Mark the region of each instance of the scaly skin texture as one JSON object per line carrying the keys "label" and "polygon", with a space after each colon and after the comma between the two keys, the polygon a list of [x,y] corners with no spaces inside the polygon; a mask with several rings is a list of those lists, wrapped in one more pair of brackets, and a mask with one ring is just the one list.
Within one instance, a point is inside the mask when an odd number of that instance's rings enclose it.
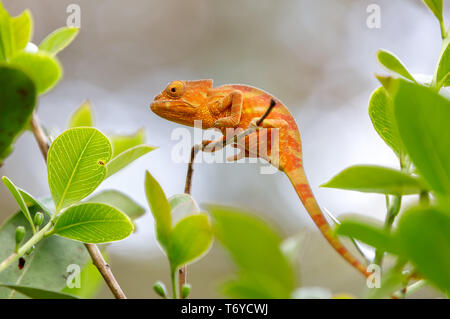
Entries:
{"label": "scaly skin texture", "polygon": [[[250,135],[233,145],[241,151],[231,160],[237,160],[243,157],[262,157],[287,175],[296,191],[305,208],[323,235],[337,252],[354,267],[367,277],[369,274],[365,266],[355,259],[334,235],[312,193],[303,168],[302,151],[300,134],[295,120],[286,107],[274,97],[260,89],[244,85],[224,85],[213,89],[212,80],[199,80],[197,81],[173,81],[155,98],[151,105],[151,110],[158,115],[171,121],[184,125],[193,126],[195,121],[202,121],[202,129],[208,129],[213,128],[220,129],[224,135],[227,129],[237,129],[244,130],[251,126],[255,126],[255,122],[263,115],[273,99],[276,103],[272,111],[262,124],[262,128],[278,128],[278,145],[272,145],[276,138],[271,139],[272,130],[260,130]],[[265,152],[258,151],[263,143]],[[205,145],[211,141],[204,141]]]}

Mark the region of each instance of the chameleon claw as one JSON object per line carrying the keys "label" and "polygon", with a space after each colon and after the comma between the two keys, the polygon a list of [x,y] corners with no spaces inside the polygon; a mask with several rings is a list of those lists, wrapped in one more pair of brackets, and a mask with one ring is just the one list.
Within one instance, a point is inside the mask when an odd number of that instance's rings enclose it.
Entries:
{"label": "chameleon claw", "polygon": [[232,162],[237,161],[241,159],[245,158],[245,152],[241,151],[240,152],[236,154],[231,156],[226,159],[228,162]]}
{"label": "chameleon claw", "polygon": [[253,118],[249,124],[249,128],[251,128],[255,129],[259,128],[258,123],[257,125],[258,119],[259,118]]}
{"label": "chameleon claw", "polygon": [[226,127],[225,123],[224,123],[223,119],[218,119],[220,120],[216,120],[213,125],[214,128],[221,128]]}

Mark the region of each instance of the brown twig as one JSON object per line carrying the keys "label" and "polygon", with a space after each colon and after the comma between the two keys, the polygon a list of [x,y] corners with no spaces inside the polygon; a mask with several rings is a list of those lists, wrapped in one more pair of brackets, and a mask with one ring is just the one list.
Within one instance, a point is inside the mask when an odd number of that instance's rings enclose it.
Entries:
{"label": "brown twig", "polygon": [[[185,187],[184,193],[190,195],[191,193],[192,180],[193,170],[193,164],[196,156],[199,151],[200,151],[201,147],[198,145],[194,145],[191,150],[190,159],[188,166],[186,178]],[[183,286],[186,282],[187,273],[187,269],[185,265],[181,267],[180,267],[178,271],[178,275],[179,281],[178,279],[179,291],[179,296],[182,296],[182,288]]]}
{"label": "brown twig", "polygon": [[194,145],[191,150],[190,161],[188,165],[185,187],[184,193],[190,195],[191,193],[191,184],[193,172],[193,165],[195,158],[197,154],[200,150],[201,149],[200,145]]}
{"label": "brown twig", "polygon": [[[120,299],[127,299],[119,284],[115,278],[109,266],[105,261],[97,245],[93,244],[89,244],[85,243],[84,245],[89,253],[94,265],[95,265],[103,277],[108,286],[115,298]],[[42,154],[47,162],[47,156],[50,144],[48,139],[41,126],[36,112],[33,112],[31,123],[32,130],[35,138],[38,144]]]}
{"label": "brown twig", "polygon": [[266,111],[256,123],[257,126],[261,126],[263,122],[269,115],[273,109],[276,105],[276,101],[273,99],[271,99],[270,105]]}
{"label": "brown twig", "polygon": [[37,115],[35,111],[32,114],[31,123],[32,131],[37,142],[41,152],[45,160],[46,162],[47,160],[47,156],[50,145],[49,141],[46,135],[41,126]]}
{"label": "brown twig", "polygon": [[[219,142],[206,144],[200,144],[194,145],[191,149],[190,160],[188,166],[187,172],[184,193],[190,195],[191,193],[192,182],[193,172],[193,166],[196,156],[200,150],[207,148],[211,150],[216,149],[223,148],[229,144],[235,143],[240,139],[254,132],[255,132],[256,128],[251,128],[249,127],[243,132],[235,136],[231,139],[226,140]],[[179,267],[179,294],[181,297],[182,291],[182,287],[186,282],[187,270],[186,266]],[[276,105],[276,101],[273,99],[271,99],[270,105],[262,116],[258,120],[256,123],[256,126],[261,126],[264,120],[269,116],[273,109]]]}
{"label": "brown twig", "polygon": [[84,244],[90,255],[92,259],[93,263],[97,268],[103,277],[108,286],[116,299],[127,299],[127,298],[113,274],[110,267],[106,262],[103,257],[97,245],[93,244],[88,244],[86,243]]}

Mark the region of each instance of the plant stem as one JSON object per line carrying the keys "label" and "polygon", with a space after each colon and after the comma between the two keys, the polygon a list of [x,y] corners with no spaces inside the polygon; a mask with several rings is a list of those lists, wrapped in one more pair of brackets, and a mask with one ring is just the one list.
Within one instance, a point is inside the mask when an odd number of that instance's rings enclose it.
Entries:
{"label": "plant stem", "polygon": [[[396,196],[391,200],[387,200],[387,215],[385,221],[384,229],[387,231],[391,231],[390,230],[394,221],[400,210],[402,197],[400,196]],[[384,251],[380,250],[377,250],[375,256],[374,263],[380,266],[381,267],[382,262],[384,254]]]}
{"label": "plant stem", "polygon": [[173,299],[178,299],[177,281],[177,275],[176,277],[177,272],[176,269],[172,269],[174,270],[171,270],[171,274],[172,288]]}
{"label": "plant stem", "polygon": [[[95,265],[103,277],[108,286],[115,298],[120,299],[126,299],[126,295],[125,295],[111,270],[109,265],[105,261],[98,247],[94,244],[88,244],[84,244],[89,253],[94,265]],[[35,110],[32,115],[31,121],[31,125],[34,136],[38,144],[45,161],[47,161],[47,156],[50,145],[49,141],[41,126],[37,115]]]}
{"label": "plant stem", "polygon": [[440,20],[440,26],[442,39],[445,39],[447,37],[447,33],[445,28],[445,24],[443,20]]}
{"label": "plant stem", "polygon": [[50,145],[49,141],[41,126],[37,115],[35,111],[34,111],[32,115],[31,122],[32,131],[42,154],[45,160],[46,162],[47,160],[47,156]]}
{"label": "plant stem", "polygon": [[420,194],[420,199],[419,199],[421,204],[426,205],[428,205],[430,202],[429,193],[425,191]]}
{"label": "plant stem", "polygon": [[442,41],[441,51],[439,55],[438,63],[435,69],[432,80],[431,87],[433,89],[439,92],[441,83],[438,82],[437,78],[438,76],[439,66],[443,56],[446,50],[448,45],[450,45],[450,37],[447,35],[450,35],[444,31],[445,33],[445,37],[443,37],[443,43]]}
{"label": "plant stem", "polygon": [[15,252],[5,259],[0,265],[0,272],[1,272],[24,255],[30,248],[42,239],[44,238],[48,230],[52,227],[52,223],[48,222],[41,230],[33,235],[23,246],[19,248],[17,252]]}
{"label": "plant stem", "polygon": [[394,293],[393,296],[399,298],[403,298],[407,297],[412,294],[416,292],[429,284],[428,283],[426,280],[420,280],[410,285],[401,291]]}

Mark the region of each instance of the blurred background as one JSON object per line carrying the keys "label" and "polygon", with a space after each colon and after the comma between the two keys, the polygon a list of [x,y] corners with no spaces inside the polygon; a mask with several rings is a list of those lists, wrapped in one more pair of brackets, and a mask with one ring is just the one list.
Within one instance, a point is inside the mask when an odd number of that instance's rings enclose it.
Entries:
{"label": "blurred background", "polygon": [[[397,54],[413,73],[431,74],[437,61],[441,43],[438,22],[419,0],[319,0],[239,0],[219,1],[197,0],[132,0],[128,1],[86,0],[3,0],[5,7],[15,16],[27,8],[32,11],[35,23],[34,42],[39,43],[48,33],[66,24],[68,4],[75,3],[81,7],[81,32],[73,44],[59,55],[65,71],[64,79],[54,90],[40,99],[38,113],[44,125],[56,133],[66,127],[69,115],[86,99],[90,99],[95,110],[97,127],[106,133],[131,133],[142,127],[146,129],[148,143],[160,147],[103,183],[98,190],[113,188],[125,193],[147,208],[144,192],[144,171],[149,170],[157,179],[168,196],[183,192],[187,164],[171,161],[172,148],[178,142],[171,139],[171,132],[180,125],[159,118],[149,110],[149,102],[172,80],[212,78],[216,86],[231,83],[250,84],[272,93],[288,106],[297,120],[302,136],[305,169],[318,202],[336,215],[356,213],[382,220],[385,214],[385,196],[318,188],[345,167],[356,164],[375,164],[398,167],[394,154],[377,135],[371,124],[367,109],[370,94],[379,85],[372,74],[385,72],[377,65],[375,54],[378,49],[385,48]],[[282,174],[262,175],[258,172],[261,164],[197,164],[194,176],[192,194],[199,203],[220,203],[244,208],[264,218],[285,237],[303,233],[299,270],[299,283],[303,286],[326,286],[334,293],[348,292],[360,297],[365,287],[365,280],[340,258],[320,235],[301,204],[286,176]],[[168,262],[156,243],[152,215],[148,213],[137,221],[138,231],[127,239],[109,246],[112,268],[128,297],[135,298],[156,297],[151,287],[157,279],[169,284]],[[49,196],[45,164],[31,133],[24,133],[16,143],[15,150],[0,169],[0,175],[7,175],[17,184],[37,196]],[[216,242],[209,255],[188,268],[188,281],[193,284],[192,298],[221,297],[219,286],[233,271],[233,265],[222,248]],[[17,209],[17,205],[3,183],[0,187],[0,222]],[[381,7],[381,29],[367,28],[367,6],[374,3]],[[414,297],[433,297],[438,293],[425,289]],[[98,297],[111,298],[110,292],[104,287]]]}

